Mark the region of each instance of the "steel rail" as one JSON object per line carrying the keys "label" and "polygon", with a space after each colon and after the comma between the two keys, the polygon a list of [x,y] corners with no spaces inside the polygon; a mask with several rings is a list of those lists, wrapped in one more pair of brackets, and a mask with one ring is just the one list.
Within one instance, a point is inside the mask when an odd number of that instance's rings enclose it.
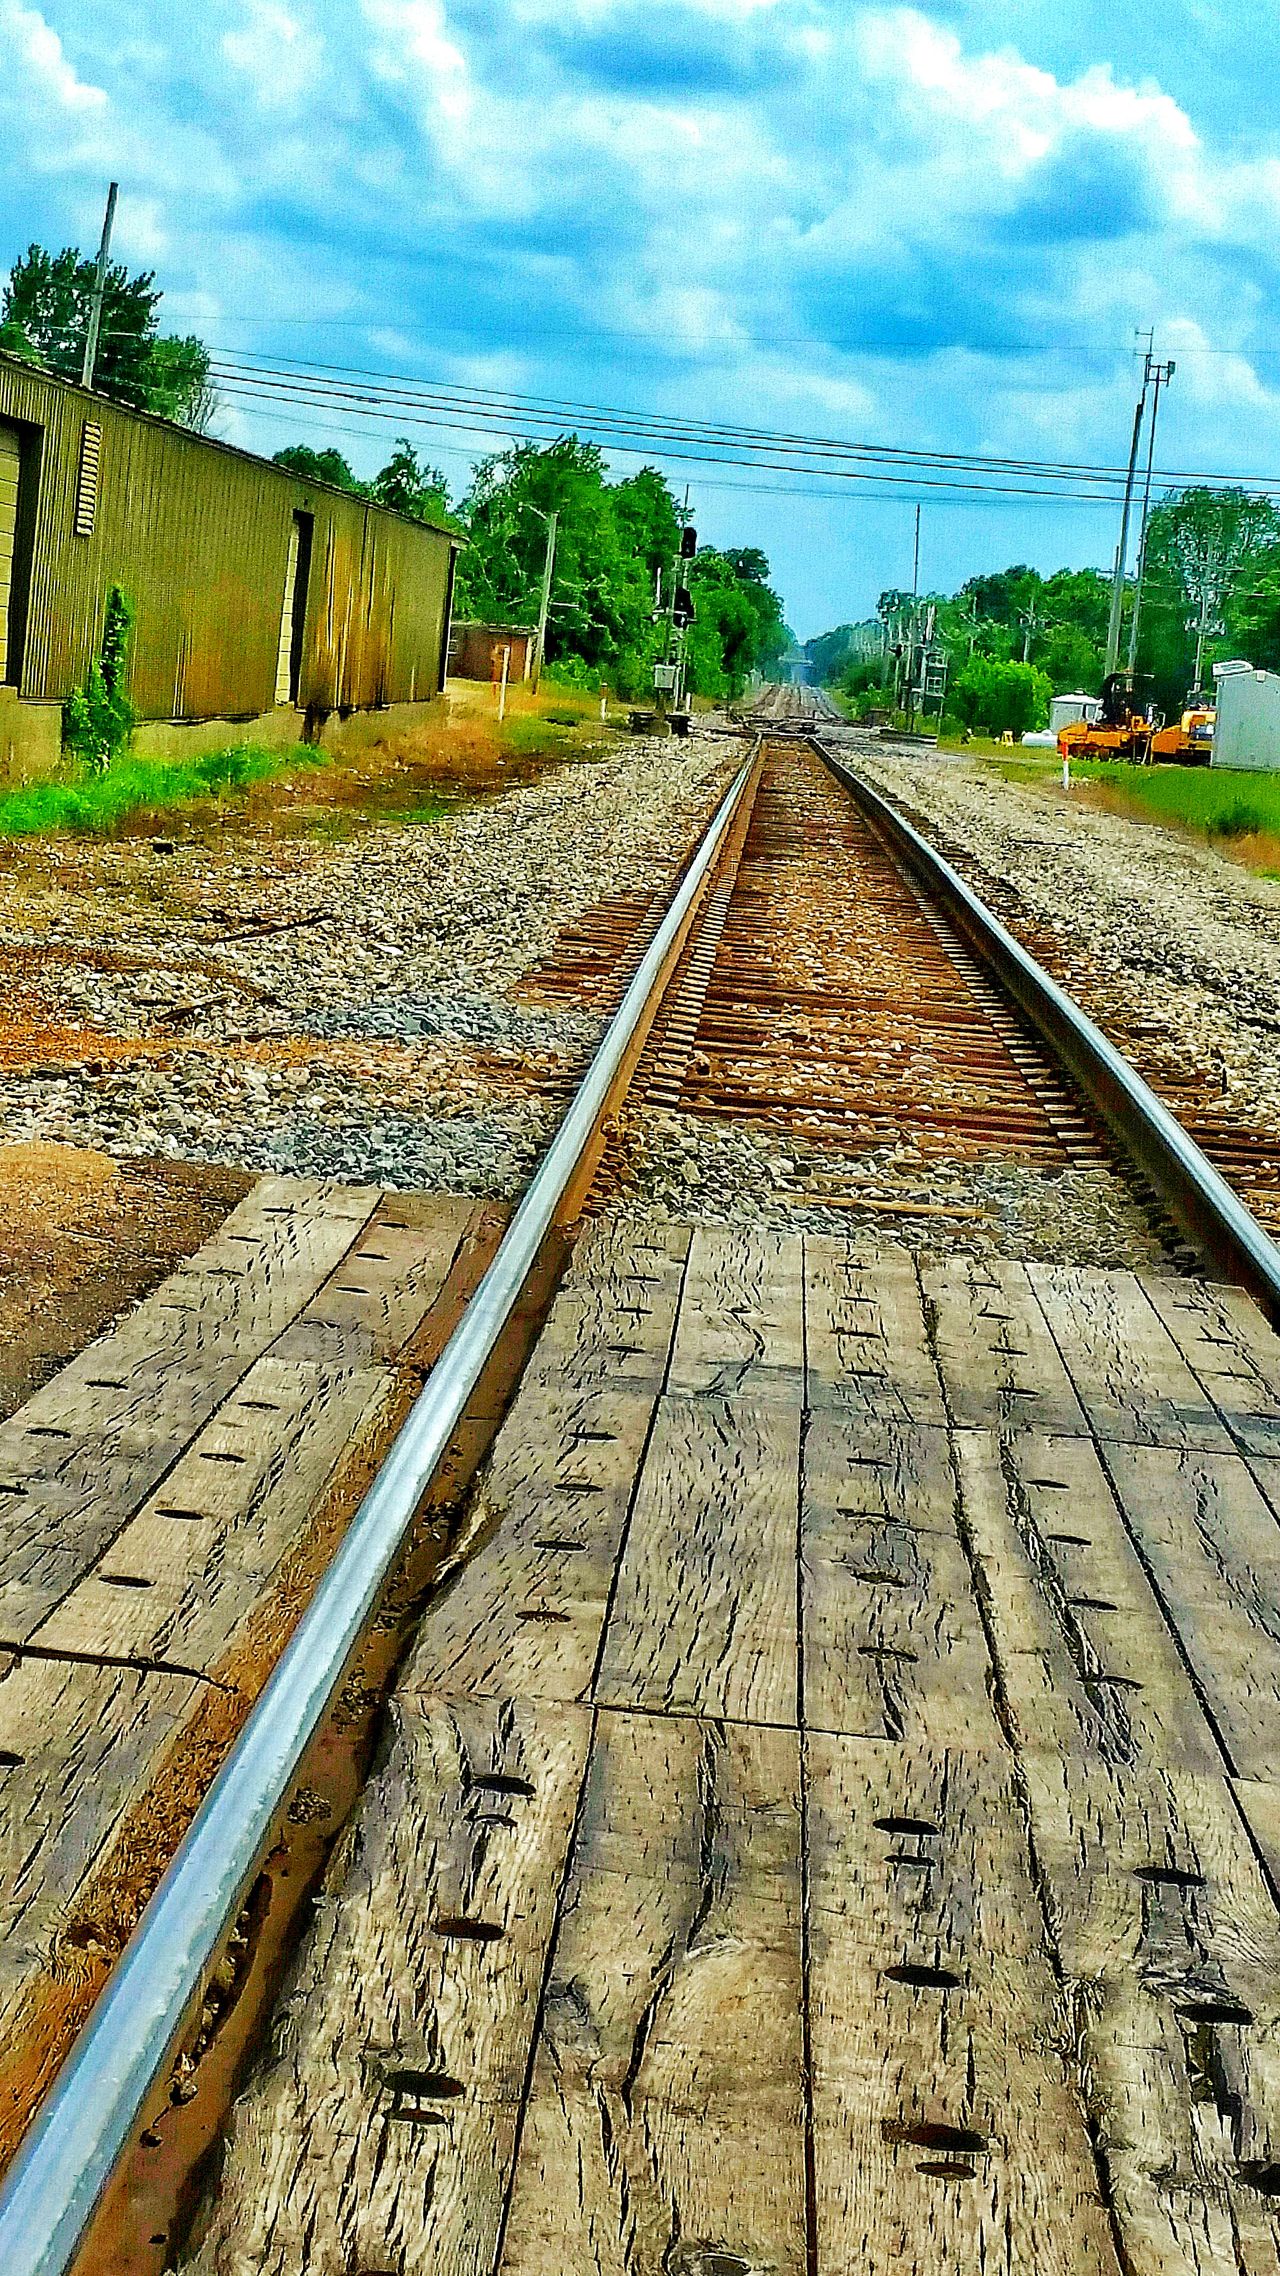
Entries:
{"label": "steel rail", "polygon": [[1179,1227],[1211,1263],[1252,1292],[1273,1322],[1280,1322],[1280,1248],[1134,1067],[906,818],[814,733],[811,742],[834,774],[849,788],[896,853],[948,916],[1077,1082],[1110,1129],[1150,1181]]}
{"label": "steel rail", "polygon": [[5,2276],[65,2276],[141,2113],[195,2006],[223,1936],[241,1906],[297,1772],[349,1665],[424,1494],[532,1269],[650,999],[657,989],[747,785],[759,745],[758,738],[710,823],[671,906],[606,1031],[603,1041],[461,1321],[439,1359],[35,2120],[0,2189],[0,2268]]}

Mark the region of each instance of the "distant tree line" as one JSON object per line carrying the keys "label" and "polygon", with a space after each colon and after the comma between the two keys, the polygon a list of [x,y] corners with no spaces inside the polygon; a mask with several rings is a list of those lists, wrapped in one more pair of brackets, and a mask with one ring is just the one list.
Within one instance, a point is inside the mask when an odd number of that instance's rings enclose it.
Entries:
{"label": "distant tree line", "polygon": [[[935,639],[949,657],[948,709],[956,720],[989,734],[1044,725],[1052,693],[1099,690],[1105,666],[1113,577],[1102,569],[1060,570],[1046,577],[1024,563],[971,578],[953,595],[884,592],[872,624],[842,626],[806,644],[816,677],[870,707],[883,692],[891,629],[916,609],[935,608]],[[1139,699],[1150,699],[1170,718],[1180,713],[1199,683],[1210,681],[1213,662],[1238,656],[1267,669],[1280,670],[1280,516],[1272,502],[1235,489],[1192,488],[1170,492],[1153,507],[1149,523],[1136,661]],[[1127,663],[1138,579],[1131,574],[1124,595],[1119,661]]]}
{"label": "distant tree line", "polygon": [[[400,436],[385,466],[366,480],[337,448],[294,444],[275,453],[275,462],[308,480],[326,482],[421,521],[452,527],[464,536],[455,600],[457,614],[498,622],[532,623],[537,615],[548,514],[558,513],[556,568],[545,660],[558,677],[636,697],[653,689],[653,665],[665,656],[666,624],[655,605],[661,576],[665,600],[681,534],[682,516],[667,481],[653,468],[611,481],[600,449],[570,433],[544,447],[523,443],[480,460],[456,503],[444,475]],[[154,275],[108,265],[94,386],[113,400],[206,432],[218,408],[209,353],[198,337],[161,334]],[[754,672],[767,673],[792,643],[764,554],[755,548],[702,549],[680,569],[696,610],[686,635],[690,686],[710,699],[736,698]],[[70,247],[54,254],[35,244],[13,266],[0,303],[0,347],[68,379],[79,380],[96,272],[96,262]]]}

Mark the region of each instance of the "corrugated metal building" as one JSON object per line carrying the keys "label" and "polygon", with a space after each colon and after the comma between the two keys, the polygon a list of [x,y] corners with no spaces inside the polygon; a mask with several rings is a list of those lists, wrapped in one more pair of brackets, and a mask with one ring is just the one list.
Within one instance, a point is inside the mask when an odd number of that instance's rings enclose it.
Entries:
{"label": "corrugated metal building", "polygon": [[129,695],[141,718],[158,722],[256,718],[279,705],[321,720],[330,713],[426,700],[443,686],[457,538],[325,485],[309,483],[264,460],[107,401],[0,352],[0,681],[26,705],[56,705],[85,680],[100,644],[107,593],[118,584],[137,612]]}

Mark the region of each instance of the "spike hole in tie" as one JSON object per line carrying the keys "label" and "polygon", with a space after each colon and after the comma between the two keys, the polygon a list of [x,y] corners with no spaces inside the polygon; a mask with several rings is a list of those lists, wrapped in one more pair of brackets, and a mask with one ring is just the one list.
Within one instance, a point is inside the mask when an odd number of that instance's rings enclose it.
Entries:
{"label": "spike hole in tie", "polygon": [[1052,1544],[1085,1547],[1093,1546],[1092,1538],[1076,1534],[1059,1532],[1052,1532],[1046,1536]]}
{"label": "spike hole in tie", "polygon": [[469,1940],[482,1943],[496,1942],[507,1933],[502,1925],[481,1920],[457,1916],[436,1918],[432,1924],[435,1933],[445,1937]]}
{"label": "spike hole in tie", "polygon": [[976,2178],[976,2167],[957,2160],[925,2160],[917,2163],[917,2171],[927,2177],[943,2179],[971,2180]]}
{"label": "spike hole in tie", "polygon": [[890,1980],[918,1989],[936,1989],[944,1992],[959,1987],[962,1979],[952,1971],[923,1964],[905,1962],[892,1965],[884,1969],[883,1974]]}
{"label": "spike hole in tie", "polygon": [[1176,2011],[1182,2019],[1197,2026],[1230,2025],[1242,2026],[1252,2024],[1254,2020],[1253,2012],[1243,2004],[1226,1999],[1219,2001],[1208,2001],[1189,2003]]}
{"label": "spike hole in tie", "polygon": [[8,1749],[0,1748],[0,1770],[13,1768],[21,1766],[25,1760],[24,1756]]}
{"label": "spike hole in tie", "polygon": [[874,1822],[877,1829],[896,1836],[935,1836],[941,1831],[937,1825],[918,1817],[899,1815],[889,1815],[876,1818]]}
{"label": "spike hole in tie", "polygon": [[148,1589],[154,1585],[153,1581],[146,1577],[128,1574],[103,1572],[98,1577],[103,1583],[115,1587],[137,1589]]}
{"label": "spike hole in tie", "polygon": [[1135,1867],[1135,1877],[1151,1885],[1184,1888],[1205,1886],[1205,1877],[1195,1870],[1151,1864]]}
{"label": "spike hole in tie", "polygon": [[889,2118],[881,2121],[882,2137],[888,2142],[904,2144],[939,2153],[949,2159],[955,2157],[965,2158],[986,2153],[988,2149],[987,2137],[973,2130],[938,2121],[913,2121]]}
{"label": "spike hole in tie", "polygon": [[530,1782],[520,1777],[504,1773],[491,1772],[473,1774],[469,1782],[471,1786],[485,1792],[531,1799],[536,1791]]}

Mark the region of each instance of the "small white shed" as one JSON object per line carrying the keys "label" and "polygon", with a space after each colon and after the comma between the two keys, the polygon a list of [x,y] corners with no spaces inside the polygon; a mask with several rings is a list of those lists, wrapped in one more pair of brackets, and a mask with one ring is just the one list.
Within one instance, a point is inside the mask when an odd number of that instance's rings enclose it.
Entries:
{"label": "small white shed", "polygon": [[1054,738],[1063,727],[1083,721],[1092,724],[1101,716],[1101,698],[1078,692],[1055,696],[1050,702],[1050,732]]}
{"label": "small white shed", "polygon": [[1216,670],[1216,718],[1211,757],[1212,766],[1244,770],[1280,770],[1280,675],[1249,668],[1230,667],[1221,671]]}

